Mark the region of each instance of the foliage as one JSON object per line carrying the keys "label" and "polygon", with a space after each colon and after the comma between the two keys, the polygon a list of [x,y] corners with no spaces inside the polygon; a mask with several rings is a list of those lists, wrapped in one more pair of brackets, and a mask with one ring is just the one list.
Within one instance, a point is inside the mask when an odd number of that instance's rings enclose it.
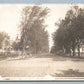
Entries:
{"label": "foliage", "polygon": [[66,15],[64,19],[61,20],[59,26],[58,30],[54,33],[53,37],[55,49],[56,49],[57,46],[58,50],[63,50],[65,54],[66,53],[71,53],[71,49],[73,52],[73,57],[75,54],[75,49],[77,45],[78,47],[78,56],[80,56],[80,44],[82,39],[84,39],[83,35],[84,37],[84,9],[82,8],[77,7],[79,6],[75,6],[73,7],[69,10],[68,10]]}
{"label": "foliage", "polygon": [[0,32],[0,48],[4,47],[3,46],[4,43],[6,47],[7,46],[9,45],[9,39],[10,39],[7,33],[5,32]]}
{"label": "foliage", "polygon": [[20,27],[21,31],[21,41],[20,42],[23,49],[24,50],[26,50],[28,47],[32,52],[33,53],[37,53],[41,51],[44,52],[48,52],[48,45],[49,47],[48,42],[48,35],[47,31],[45,31],[46,24],[45,26],[44,21],[46,20],[44,20],[46,16],[48,13],[48,8],[42,8],[39,6],[28,6],[24,8],[22,12],[22,19]]}

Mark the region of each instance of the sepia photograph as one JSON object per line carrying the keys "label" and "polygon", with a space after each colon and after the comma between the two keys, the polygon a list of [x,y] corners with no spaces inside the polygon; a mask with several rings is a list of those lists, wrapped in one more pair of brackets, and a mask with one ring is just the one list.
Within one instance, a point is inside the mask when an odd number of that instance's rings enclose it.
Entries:
{"label": "sepia photograph", "polygon": [[18,81],[25,80],[23,81],[28,80],[28,81],[33,80],[37,81],[40,80],[44,81],[45,80],[84,80],[84,4],[0,4],[0,81],[4,80],[12,80],[16,81],[17,79]]}

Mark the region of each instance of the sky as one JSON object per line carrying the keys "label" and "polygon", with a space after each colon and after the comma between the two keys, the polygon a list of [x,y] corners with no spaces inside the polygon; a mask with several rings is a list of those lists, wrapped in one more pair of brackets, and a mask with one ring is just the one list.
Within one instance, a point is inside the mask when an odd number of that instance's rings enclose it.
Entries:
{"label": "sky", "polygon": [[[7,32],[10,37],[11,40],[15,40],[16,36],[19,35],[20,31],[19,33],[19,26],[21,18],[21,11],[23,8],[23,7],[27,5],[28,6],[32,5],[30,4],[0,4],[0,31],[3,31]],[[54,25],[56,24],[55,23],[59,21],[59,19],[63,19],[64,18],[67,11],[68,10],[70,9],[71,5],[72,4],[41,4],[42,7],[48,7],[50,10],[48,16],[46,17],[45,24],[49,26],[46,27],[47,32],[48,30],[49,36],[49,47],[51,48],[53,45],[52,35],[54,31],[56,31],[58,27]]]}

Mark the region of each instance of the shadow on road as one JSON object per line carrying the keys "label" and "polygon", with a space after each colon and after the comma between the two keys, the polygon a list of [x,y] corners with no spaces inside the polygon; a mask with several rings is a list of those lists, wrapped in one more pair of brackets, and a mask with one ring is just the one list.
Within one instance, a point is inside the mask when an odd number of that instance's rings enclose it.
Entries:
{"label": "shadow on road", "polygon": [[61,71],[63,72],[58,74],[59,73],[55,73],[55,75],[53,76],[58,77],[84,77],[84,72],[79,72],[78,68],[77,70],[69,69],[65,71]]}

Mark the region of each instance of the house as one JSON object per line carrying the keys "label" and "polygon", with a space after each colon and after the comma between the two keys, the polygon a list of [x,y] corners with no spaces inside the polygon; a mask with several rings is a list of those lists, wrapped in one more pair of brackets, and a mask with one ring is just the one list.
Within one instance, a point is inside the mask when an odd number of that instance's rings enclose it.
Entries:
{"label": "house", "polygon": [[[81,39],[80,48],[80,53],[84,53],[84,39]],[[78,51],[78,47],[76,46],[75,52],[77,53]]]}
{"label": "house", "polygon": [[[81,45],[80,46],[80,53],[84,53],[84,44],[83,44]],[[78,50],[76,46],[75,52],[78,53]]]}

